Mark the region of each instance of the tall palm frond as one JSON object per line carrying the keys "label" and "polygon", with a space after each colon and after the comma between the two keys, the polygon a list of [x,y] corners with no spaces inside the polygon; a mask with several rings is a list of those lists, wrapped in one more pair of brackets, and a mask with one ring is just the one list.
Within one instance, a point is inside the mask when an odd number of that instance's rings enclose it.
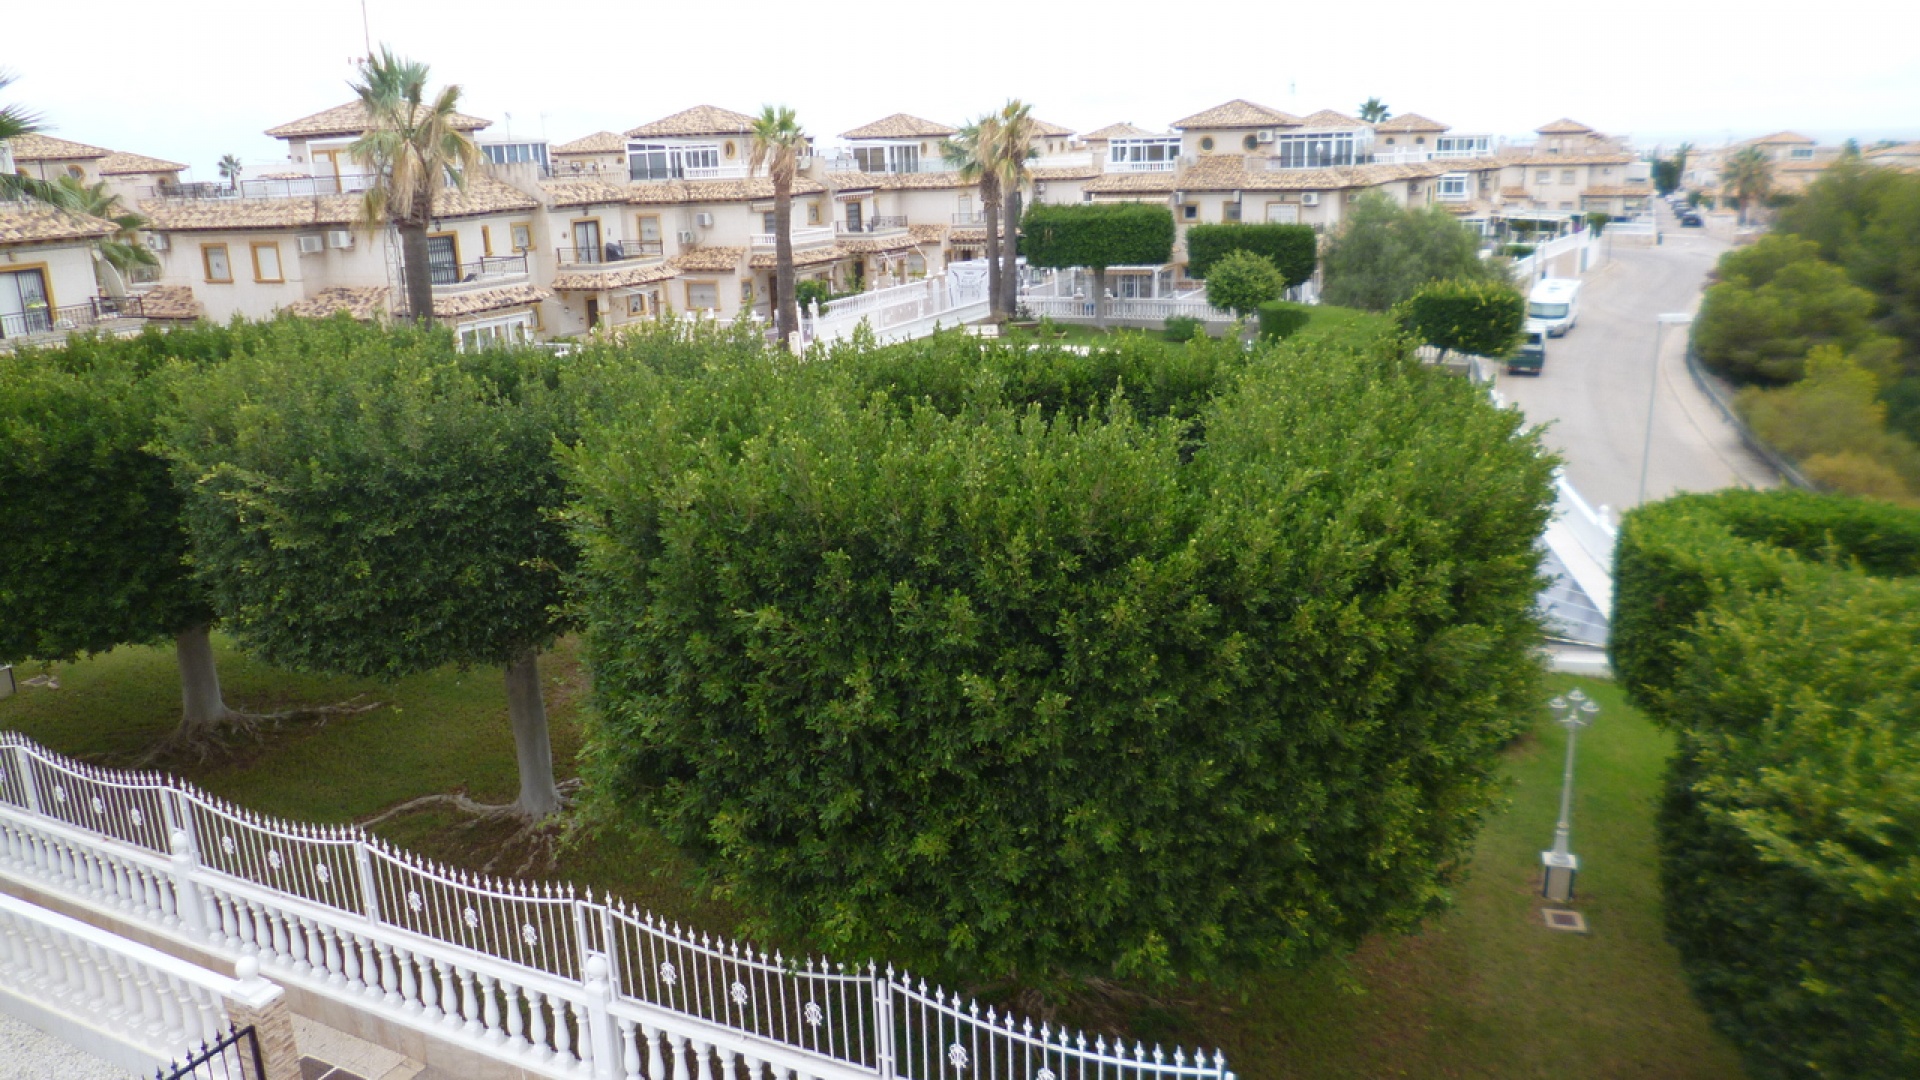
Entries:
{"label": "tall palm frond", "polygon": [[1370,96],[1358,108],[1358,119],[1368,123],[1380,123],[1390,118],[1390,111],[1384,102],[1376,96]]}
{"label": "tall palm frond", "polygon": [[468,172],[478,167],[482,155],[473,140],[455,125],[461,88],[450,84],[428,99],[428,65],[395,56],[387,46],[361,64],[361,81],[350,84],[367,113],[367,130],[348,147],[351,157],[375,175],[361,199],[361,223],[371,231],[391,224],[401,232],[402,264],[408,311],[418,321],[431,322],[431,278],[425,234],[432,218],[434,196],[447,188],[464,189]]}
{"label": "tall palm frond", "polygon": [[1773,162],[1758,146],[1750,146],[1730,156],[1721,177],[1723,187],[1737,202],[1740,224],[1747,225],[1749,208],[1754,203],[1768,197],[1773,187]]}
{"label": "tall palm frond", "polygon": [[[39,114],[29,111],[17,104],[0,105],[0,142],[40,131],[44,120]],[[0,200],[24,197],[50,202],[51,186],[44,181],[24,176],[6,170],[0,172]],[[12,73],[0,68],[0,91],[4,91],[17,77]]]}
{"label": "tall palm frond", "polygon": [[964,124],[953,137],[942,141],[941,154],[946,163],[954,168],[963,182],[978,183],[985,226],[990,310],[998,316],[1001,303],[1001,282],[999,224],[1001,212],[1000,172],[996,166],[1001,138],[1000,118],[993,113]]}
{"label": "tall palm frond", "polygon": [[1021,214],[1022,193],[1033,180],[1030,163],[1038,154],[1037,141],[1041,138],[1039,123],[1033,116],[1031,106],[1015,98],[1008,101],[999,114],[999,136],[995,155],[1002,195],[1006,240],[1002,253],[1001,293],[998,310],[1011,316],[1017,307],[1018,224]]}
{"label": "tall palm frond", "polygon": [[231,186],[237,186],[242,177],[243,171],[243,165],[241,161],[236,155],[230,153],[222,156],[217,165],[218,175]]}
{"label": "tall palm frond", "polygon": [[89,216],[113,223],[117,231],[98,242],[97,249],[104,260],[118,271],[125,273],[135,266],[158,266],[158,259],[139,239],[138,232],[148,224],[142,215],[126,209],[104,181],[90,184],[72,177],[62,177],[52,185],[48,202],[72,213]]}
{"label": "tall palm frond", "polygon": [[811,144],[793,109],[783,106],[766,105],[753,121],[750,139],[749,173],[765,168],[773,186],[775,203],[775,331],[784,343],[799,327],[791,233],[791,196],[800,158]]}

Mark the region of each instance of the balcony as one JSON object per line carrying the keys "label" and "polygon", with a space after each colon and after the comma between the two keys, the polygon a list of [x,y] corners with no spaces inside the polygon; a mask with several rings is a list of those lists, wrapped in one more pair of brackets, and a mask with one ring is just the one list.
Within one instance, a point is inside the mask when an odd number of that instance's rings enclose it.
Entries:
{"label": "balcony", "polygon": [[1107,172],[1120,173],[1157,173],[1177,171],[1180,163],[1179,159],[1127,161],[1108,161],[1105,167]]}
{"label": "balcony", "polygon": [[130,331],[137,328],[144,317],[141,296],[96,297],[85,303],[54,308],[38,308],[0,317],[0,339],[8,348],[21,343],[42,344],[56,343],[72,332],[97,328],[109,331]]}
{"label": "balcony", "polygon": [[584,267],[630,263],[635,261],[656,260],[664,257],[663,241],[611,241],[597,247],[563,247],[556,250],[558,265],[564,267]]}
{"label": "balcony", "polygon": [[659,165],[655,163],[647,167],[634,167],[631,162],[627,170],[629,179],[636,183],[645,183],[675,181],[710,181],[748,178],[751,174],[747,164],[742,163],[708,166]]}
{"label": "balcony", "polygon": [[859,222],[840,221],[835,224],[835,232],[839,235],[870,236],[904,231],[908,225],[907,217],[900,215],[882,215],[867,218]]}
{"label": "balcony", "polygon": [[487,257],[474,262],[455,264],[437,264],[431,267],[432,286],[437,294],[445,295],[525,282],[528,278],[528,268],[526,255]]}
{"label": "balcony", "polygon": [[147,186],[140,189],[143,196],[152,198],[205,200],[218,199],[251,199],[310,198],[316,196],[354,193],[366,190],[378,178],[374,173],[357,173],[332,176],[243,179],[235,183],[215,182],[198,182]]}
{"label": "balcony", "polygon": [[[817,226],[811,227],[794,228],[790,232],[792,246],[796,250],[826,246],[833,243],[837,234],[837,229],[833,226]],[[754,251],[772,251],[776,249],[776,235],[771,233],[761,233],[750,236],[750,249]]]}
{"label": "balcony", "polygon": [[984,227],[987,219],[984,212],[960,212],[952,215],[952,225],[959,227]]}

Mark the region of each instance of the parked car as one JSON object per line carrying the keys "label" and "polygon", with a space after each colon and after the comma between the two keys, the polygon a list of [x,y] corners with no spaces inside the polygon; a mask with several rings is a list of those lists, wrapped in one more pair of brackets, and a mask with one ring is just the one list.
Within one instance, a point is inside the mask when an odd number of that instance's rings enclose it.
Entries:
{"label": "parked car", "polygon": [[1521,344],[1516,354],[1508,358],[1506,369],[1509,375],[1524,374],[1539,375],[1544,365],[1547,335],[1544,330],[1529,329],[1525,333]]}
{"label": "parked car", "polygon": [[1700,214],[1691,210],[1680,213],[1680,224],[1684,227],[1702,227],[1705,221]]}

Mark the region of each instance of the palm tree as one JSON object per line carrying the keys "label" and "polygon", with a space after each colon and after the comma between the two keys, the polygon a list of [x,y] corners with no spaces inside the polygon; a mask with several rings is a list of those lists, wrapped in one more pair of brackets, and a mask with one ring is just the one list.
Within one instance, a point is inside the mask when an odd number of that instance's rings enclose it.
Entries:
{"label": "palm tree", "polygon": [[368,128],[348,149],[353,159],[373,172],[375,179],[363,195],[361,221],[369,230],[388,224],[399,230],[407,311],[415,322],[432,322],[432,282],[427,235],[432,218],[434,195],[449,187],[464,188],[467,172],[477,166],[481,155],[471,138],[453,125],[461,87],[449,85],[427,100],[428,65],[395,57],[387,46],[361,64],[361,81],[351,85],[366,110]]}
{"label": "palm tree", "polygon": [[1372,96],[1360,105],[1358,111],[1358,119],[1368,123],[1377,123],[1382,122],[1390,118],[1390,111],[1384,102],[1376,96]]}
{"label": "palm tree", "polygon": [[[41,131],[42,117],[14,104],[0,106],[0,142]],[[28,197],[47,201],[53,187],[43,181],[16,174],[11,170],[0,170],[0,198]],[[0,92],[9,86],[17,78],[10,72],[0,68]]]}
{"label": "palm tree", "polygon": [[1038,122],[1031,115],[1031,106],[1013,98],[1004,106],[999,116],[1000,137],[996,149],[996,164],[1004,201],[1003,219],[1006,224],[1006,244],[1002,252],[1000,311],[1011,317],[1018,305],[1018,251],[1017,228],[1021,213],[1022,190],[1032,179],[1029,163],[1037,154],[1035,143],[1039,136]]}
{"label": "palm tree", "polygon": [[1000,315],[1001,293],[999,222],[1001,212],[999,174],[996,164],[997,146],[1000,140],[1000,123],[998,117],[989,114],[962,126],[955,136],[942,142],[941,149],[944,160],[956,170],[963,182],[978,183],[985,222],[990,314],[997,319]]}
{"label": "palm tree", "polygon": [[217,165],[218,174],[227,184],[231,188],[237,189],[243,173],[243,166],[240,160],[236,155],[230,153],[222,156]]}
{"label": "palm tree", "polygon": [[1722,171],[1721,180],[1723,190],[1737,202],[1739,224],[1744,227],[1748,222],[1748,208],[1756,201],[1763,200],[1771,193],[1773,178],[1773,162],[1758,146],[1750,146],[1730,156]]}
{"label": "palm tree", "polygon": [[147,220],[141,215],[126,209],[104,181],[89,185],[72,177],[63,176],[53,184],[48,202],[70,212],[105,220],[117,226],[116,231],[97,243],[99,259],[121,278],[118,282],[104,274],[97,274],[106,293],[110,295],[124,295],[124,277],[134,266],[158,266],[157,257],[139,240],[138,231],[146,226]]}
{"label": "palm tree", "polygon": [[753,172],[765,167],[773,183],[774,199],[776,267],[775,272],[775,333],[782,343],[788,342],[799,326],[791,232],[792,191],[799,160],[809,145],[808,137],[798,122],[793,108],[766,105],[752,123],[749,171]]}

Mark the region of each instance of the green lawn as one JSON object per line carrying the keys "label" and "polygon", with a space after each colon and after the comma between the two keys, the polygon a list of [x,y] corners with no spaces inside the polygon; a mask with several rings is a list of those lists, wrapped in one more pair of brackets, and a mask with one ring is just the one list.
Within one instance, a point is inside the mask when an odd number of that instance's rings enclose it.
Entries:
{"label": "green lawn", "polygon": [[[1222,1046],[1241,1078],[1475,1077],[1502,1078],[1738,1078],[1734,1056],[1690,1000],[1661,930],[1650,818],[1667,738],[1624,704],[1610,683],[1581,682],[1604,710],[1582,739],[1573,844],[1584,865],[1576,907],[1591,923],[1587,937],[1548,931],[1539,919],[1538,852],[1550,843],[1564,745],[1560,729],[1544,722],[1509,753],[1513,805],[1489,822],[1456,909],[1416,937],[1374,941],[1355,957],[1261,980],[1243,994],[1205,993],[1119,1006],[1117,1017],[1145,1040]],[[501,676],[497,671],[441,671],[389,686],[290,676],[240,658],[221,641],[222,673],[230,704],[263,711],[297,702],[329,702],[364,693],[388,705],[370,714],[290,724],[226,760],[169,763],[207,788],[257,809],[306,820],[337,822],[363,817],[417,794],[463,788],[479,800],[506,801],[516,790]],[[178,705],[171,650],[126,647],[88,662],[58,667],[59,690],[28,687],[0,704],[0,727],[15,728],[65,753],[124,765],[171,728]],[[557,874],[634,900],[671,919],[716,932],[733,932],[744,915],[689,888],[687,867],[664,843],[642,837],[582,837],[562,854]],[[381,826],[382,834],[430,855],[477,868],[498,836],[444,814],[428,812]],[[571,642],[543,660],[559,767],[567,774],[578,748],[582,677]]]}

